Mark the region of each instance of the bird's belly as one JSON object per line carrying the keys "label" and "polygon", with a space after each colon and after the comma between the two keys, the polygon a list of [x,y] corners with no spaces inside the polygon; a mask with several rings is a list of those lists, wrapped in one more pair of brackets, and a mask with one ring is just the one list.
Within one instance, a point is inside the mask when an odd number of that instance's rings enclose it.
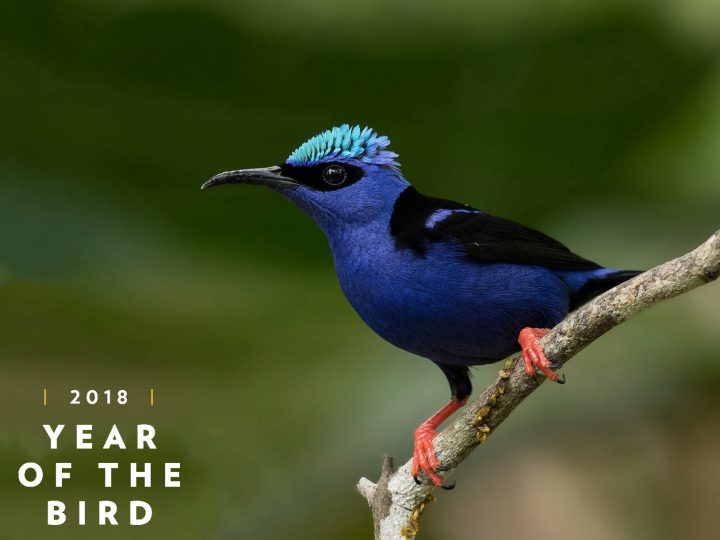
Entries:
{"label": "bird's belly", "polygon": [[472,365],[498,361],[518,350],[517,337],[523,327],[552,327],[565,317],[568,310],[568,287],[549,270],[537,267],[505,264],[480,264],[457,260],[434,265],[408,263],[399,267],[378,267],[338,273],[341,285],[350,302],[368,326],[386,340],[401,348],[440,363]]}

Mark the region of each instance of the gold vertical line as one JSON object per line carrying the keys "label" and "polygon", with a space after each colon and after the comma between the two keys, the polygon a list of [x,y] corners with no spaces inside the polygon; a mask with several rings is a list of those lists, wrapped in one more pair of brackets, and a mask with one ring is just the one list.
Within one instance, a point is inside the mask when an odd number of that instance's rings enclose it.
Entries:
{"label": "gold vertical line", "polygon": [[154,406],[154,390],[152,387],[150,390],[150,406]]}
{"label": "gold vertical line", "polygon": [[47,388],[43,388],[43,406],[47,406]]}

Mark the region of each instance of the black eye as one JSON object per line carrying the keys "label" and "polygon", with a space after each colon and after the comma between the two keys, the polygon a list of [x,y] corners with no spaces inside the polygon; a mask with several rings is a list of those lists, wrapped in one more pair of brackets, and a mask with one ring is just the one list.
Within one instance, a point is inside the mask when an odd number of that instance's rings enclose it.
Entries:
{"label": "black eye", "polygon": [[347,174],[345,170],[342,166],[334,164],[335,165],[330,165],[324,169],[323,174],[323,178],[326,183],[330,185],[335,186],[342,184],[346,180]]}

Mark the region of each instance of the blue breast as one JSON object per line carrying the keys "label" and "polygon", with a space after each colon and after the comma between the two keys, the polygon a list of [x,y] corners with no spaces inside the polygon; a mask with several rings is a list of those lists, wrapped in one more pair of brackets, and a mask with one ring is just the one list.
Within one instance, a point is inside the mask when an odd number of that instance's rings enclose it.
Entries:
{"label": "blue breast", "polygon": [[409,249],[398,249],[388,232],[387,223],[374,222],[360,227],[334,231],[329,237],[337,274],[341,287],[351,304],[368,326],[385,339],[401,348],[439,363],[473,365],[497,361],[518,350],[517,337],[523,327],[553,327],[568,313],[569,299],[568,285],[551,270],[537,266],[470,261],[462,258],[451,245],[434,244],[421,256]]}

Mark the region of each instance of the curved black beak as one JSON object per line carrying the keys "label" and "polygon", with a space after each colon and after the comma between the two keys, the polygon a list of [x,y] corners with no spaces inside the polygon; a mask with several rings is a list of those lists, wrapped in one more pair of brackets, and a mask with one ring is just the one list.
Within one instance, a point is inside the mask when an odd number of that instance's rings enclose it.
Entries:
{"label": "curved black beak", "polygon": [[272,167],[229,171],[218,174],[214,176],[202,184],[201,189],[205,189],[211,187],[222,184],[250,184],[261,185],[276,189],[294,189],[298,187],[298,182],[288,177],[282,176],[282,169],[278,166],[270,166]]}

